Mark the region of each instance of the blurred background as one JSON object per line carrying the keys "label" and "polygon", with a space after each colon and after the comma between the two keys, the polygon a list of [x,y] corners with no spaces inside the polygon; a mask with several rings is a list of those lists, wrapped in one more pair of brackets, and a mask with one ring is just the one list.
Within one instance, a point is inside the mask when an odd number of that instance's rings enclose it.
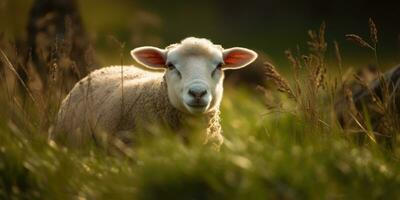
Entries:
{"label": "blurred background", "polygon": [[[120,63],[120,51],[115,39],[125,44],[124,51],[125,62],[130,63],[129,50],[138,46],[149,45],[164,47],[169,44],[177,42],[188,36],[205,37],[225,47],[242,46],[254,49],[263,54],[274,62],[279,68],[284,68],[289,65],[284,53],[286,49],[307,48],[308,29],[317,29],[324,20],[327,25],[327,35],[328,47],[331,51],[333,61],[332,41],[337,40],[341,47],[345,64],[350,66],[371,64],[374,59],[370,51],[358,47],[346,41],[344,35],[348,33],[355,33],[367,38],[369,37],[368,18],[373,18],[378,27],[380,41],[378,51],[383,66],[389,67],[395,65],[400,60],[400,18],[399,14],[400,2],[396,1],[379,2],[375,1],[353,0],[318,1],[314,0],[291,1],[287,0],[252,0],[242,1],[220,0],[186,1],[180,0],[158,1],[136,0],[77,0],[78,6],[84,27],[102,64],[107,65]],[[34,0],[0,0],[0,32],[4,32],[6,36],[16,39],[22,39],[27,38],[26,29],[29,16],[29,12]]]}
{"label": "blurred background", "polygon": [[[247,0],[243,1],[219,0],[0,0],[0,199],[399,199],[400,177],[399,96],[376,84],[373,94],[364,87],[378,74],[358,69],[376,64],[374,52],[345,40],[345,34],[355,33],[370,41],[369,17],[377,24],[379,40],[377,50],[379,66],[384,71],[400,63],[400,1],[334,0]],[[132,149],[111,137],[102,137],[99,141],[110,139],[110,145],[98,145],[97,139],[80,149],[64,147],[47,138],[53,129],[60,104],[76,82],[93,70],[107,65],[134,64],[128,52],[137,46],[150,45],[163,47],[189,36],[204,37],[226,47],[240,46],[256,50],[261,56],[250,66],[231,73],[224,84],[224,99],[221,105],[221,118],[225,141],[219,153],[204,147],[203,142],[193,137],[193,141],[165,135],[171,131],[150,127],[149,142],[140,136]],[[311,55],[310,63],[293,70],[285,54],[289,48],[298,61],[308,54],[308,30],[318,30],[322,22],[326,22],[327,55],[318,37],[314,45],[321,48]],[[336,59],[333,41],[338,41],[343,59],[343,74]],[[264,61],[271,61],[282,75],[269,65],[269,81],[279,84],[268,84]],[[349,83],[354,74],[364,79],[355,84]],[[257,87],[256,93],[240,86]],[[400,73],[395,73],[395,81],[399,82]],[[114,147],[120,154],[113,156]],[[67,21],[65,15],[71,15]],[[391,104],[394,98],[396,106]]]}

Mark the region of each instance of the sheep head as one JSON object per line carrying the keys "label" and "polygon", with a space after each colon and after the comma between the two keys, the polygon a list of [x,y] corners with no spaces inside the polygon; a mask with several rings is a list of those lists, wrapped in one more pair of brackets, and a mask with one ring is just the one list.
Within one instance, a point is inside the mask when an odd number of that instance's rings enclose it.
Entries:
{"label": "sheep head", "polygon": [[137,48],[131,51],[131,54],[136,61],[148,68],[165,69],[165,78],[168,90],[168,96],[171,104],[180,111],[193,114],[201,114],[213,111],[219,107],[223,92],[223,88],[224,70],[237,69],[247,66],[257,58],[257,54],[253,51],[245,48],[236,47],[227,49],[223,49],[220,45],[216,45],[206,39],[202,39],[190,37],[185,39],[180,43],[171,45],[164,49],[146,46]]}

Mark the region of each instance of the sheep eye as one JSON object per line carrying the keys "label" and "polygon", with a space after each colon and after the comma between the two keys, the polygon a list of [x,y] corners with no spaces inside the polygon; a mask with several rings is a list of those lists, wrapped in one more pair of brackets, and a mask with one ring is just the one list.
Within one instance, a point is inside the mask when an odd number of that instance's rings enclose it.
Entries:
{"label": "sheep eye", "polygon": [[222,68],[223,64],[222,62],[218,64],[216,68],[217,69],[221,70],[220,69]]}
{"label": "sheep eye", "polygon": [[215,74],[217,70],[221,70],[223,65],[222,61],[221,63],[219,63],[213,71],[212,74],[213,77],[214,75]]}
{"label": "sheep eye", "polygon": [[175,69],[175,67],[172,63],[168,63],[167,66],[168,69],[171,70]]}
{"label": "sheep eye", "polygon": [[174,70],[180,78],[182,77],[181,74],[172,63],[168,63],[167,66],[169,70]]}

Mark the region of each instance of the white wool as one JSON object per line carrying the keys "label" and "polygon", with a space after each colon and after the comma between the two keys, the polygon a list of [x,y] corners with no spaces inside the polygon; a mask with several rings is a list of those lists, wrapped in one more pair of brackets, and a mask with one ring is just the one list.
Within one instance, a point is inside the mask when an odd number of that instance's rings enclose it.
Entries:
{"label": "white wool", "polygon": [[[61,137],[68,143],[78,145],[84,144],[88,139],[97,140],[104,135],[114,136],[124,141],[128,140],[137,129],[156,124],[166,125],[179,134],[179,130],[188,120],[197,119],[194,121],[206,122],[204,129],[205,140],[213,144],[217,147],[222,143],[223,139],[220,121],[220,113],[219,109],[223,91],[224,70],[243,67],[252,62],[258,56],[255,52],[248,49],[236,47],[225,50],[219,45],[215,45],[210,40],[191,37],[183,40],[178,44],[171,45],[164,49],[153,47],[140,47],[131,51],[133,58],[138,62],[151,69],[165,69],[161,72],[147,71],[134,66],[117,66],[104,68],[94,71],[77,83],[63,101],[60,107],[55,128],[51,136],[52,138]],[[226,55],[228,64],[221,68],[221,63],[224,63]]]}
{"label": "white wool", "polygon": [[166,49],[169,51],[179,48],[179,51],[184,52],[187,54],[201,54],[210,56],[215,54],[216,50],[218,51],[222,51],[223,50],[222,46],[213,44],[210,40],[202,38],[189,37],[181,41],[181,43],[169,45]]}
{"label": "white wool", "polygon": [[[133,66],[115,66],[100,69],[93,72],[77,83],[71,91],[63,101],[60,108],[58,115],[55,129],[52,133],[51,138],[55,139],[60,138],[64,139],[66,143],[79,146],[85,144],[89,139],[99,140],[99,134],[106,132],[122,140],[126,140],[129,136],[125,135],[135,130],[138,125],[150,124],[154,122],[165,123],[173,129],[181,127],[182,118],[187,114],[181,112],[176,109],[169,103],[163,77],[163,73],[146,71]],[[221,144],[223,139],[219,122],[219,117],[213,115],[219,115],[219,112],[213,112],[205,115],[205,119],[209,121],[205,139],[217,146]],[[121,80],[121,71],[123,68],[123,83]],[[122,95],[122,83],[124,86],[124,95]]]}

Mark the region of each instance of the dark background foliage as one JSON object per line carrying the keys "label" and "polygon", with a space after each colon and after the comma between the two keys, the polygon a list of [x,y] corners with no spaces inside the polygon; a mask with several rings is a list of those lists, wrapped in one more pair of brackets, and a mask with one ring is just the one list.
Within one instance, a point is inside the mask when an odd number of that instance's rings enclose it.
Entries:
{"label": "dark background foliage", "polygon": [[[257,49],[265,53],[282,66],[287,64],[283,51],[289,48],[295,49],[297,44],[303,47],[307,37],[307,29],[316,29],[323,20],[327,23],[327,40],[337,40],[341,45],[344,54],[348,56],[348,62],[352,65],[363,65],[370,64],[373,59],[365,58],[368,52],[357,48],[345,41],[344,35],[348,33],[368,33],[368,17],[373,18],[379,28],[380,44],[378,51],[388,65],[394,65],[400,57],[400,40],[399,11],[400,3],[395,1],[388,1],[384,2],[355,0],[349,1],[342,0],[330,1],[304,0],[300,1],[278,0],[256,1],[258,0],[239,1],[219,0],[192,1],[172,0],[168,1],[122,0],[109,1],[101,0],[78,1],[85,26],[95,43],[100,53],[110,48],[110,35],[127,44],[126,48],[133,48],[140,45],[151,45],[164,46],[190,36],[206,37],[216,42],[229,46],[239,45]],[[1,14],[0,25],[2,31],[10,32],[19,37],[24,37],[23,32],[27,19],[27,14],[33,0],[1,0],[0,7]],[[109,62],[105,59],[107,64],[115,63],[115,61]],[[111,58],[118,58],[116,53]],[[107,53],[106,57],[111,54]]]}

